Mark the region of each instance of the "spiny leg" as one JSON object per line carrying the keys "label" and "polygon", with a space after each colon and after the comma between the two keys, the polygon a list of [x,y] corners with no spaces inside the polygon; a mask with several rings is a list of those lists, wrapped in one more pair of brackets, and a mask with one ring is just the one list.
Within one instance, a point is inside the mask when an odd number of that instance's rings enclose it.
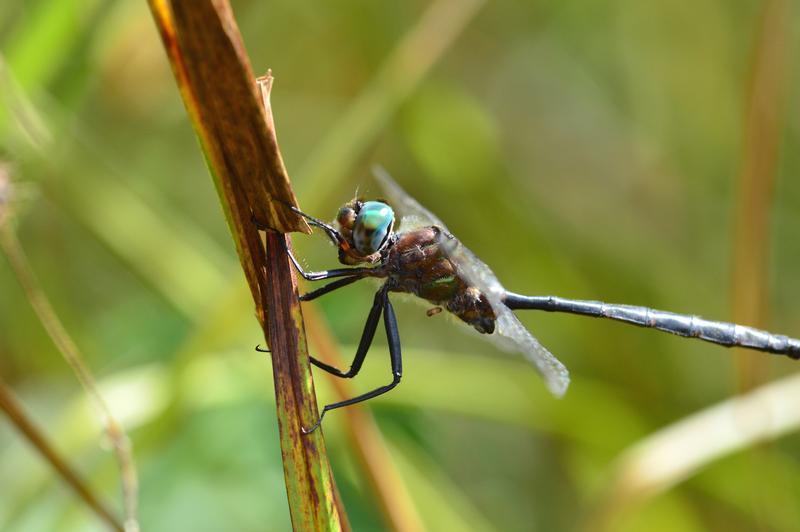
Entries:
{"label": "spiny leg", "polygon": [[332,282],[320,288],[304,294],[298,298],[302,301],[311,301],[326,294],[364,278],[363,276],[350,276]]}
{"label": "spiny leg", "polygon": [[366,267],[342,268],[312,272],[306,272],[299,263],[287,246],[285,250],[298,273],[305,279],[309,281],[316,281],[339,277],[356,276],[364,276],[370,273],[374,269]]}
{"label": "spiny leg", "polygon": [[[283,242],[285,250],[297,271],[307,280],[313,281],[339,277],[344,277],[340,279],[311,292],[300,296],[301,301],[310,301],[330,292],[364,278],[374,268],[346,268],[317,272],[305,272],[286,244]],[[350,370],[346,374],[310,356],[311,362],[322,369],[340,377],[347,377],[355,375],[363,362],[364,353],[357,365],[358,353]],[[374,335],[375,328],[380,315],[381,306],[374,302],[367,324],[369,326],[372,315],[377,309],[377,316],[371,321],[374,321],[370,338]],[[257,345],[255,351],[269,353],[269,349],[264,349]],[[355,373],[351,373],[355,367]]]}
{"label": "spiny leg", "polygon": [[307,429],[301,429],[306,435],[316,430],[320,425],[326,412],[342,407],[351,405],[368,400],[383,394],[391,390],[400,383],[402,376],[402,360],[400,340],[396,317],[387,292],[383,291],[382,300],[384,315],[384,322],[387,336],[392,372],[392,382],[387,385],[377,388],[371,391],[347,400],[327,405],[323,409],[317,422],[311,427]]}
{"label": "spiny leg", "polygon": [[338,377],[345,378],[351,378],[358,374],[362,366],[367,353],[374,337],[384,304],[384,300],[388,300],[386,296],[386,288],[382,287],[375,295],[374,301],[365,324],[359,344],[353,361],[348,371],[344,372],[332,366],[318,360],[310,356],[311,363],[321,369]]}
{"label": "spiny leg", "polygon": [[[299,263],[292,252],[287,246],[285,241],[281,240],[284,249],[298,272],[303,278],[309,281],[314,281],[327,279],[331,278],[362,274],[367,271],[371,270],[371,268],[360,267],[356,268],[343,268],[313,272],[306,272]],[[337,238],[342,239],[341,235],[333,227],[303,213],[287,203],[283,203],[299,214],[309,219],[313,225],[317,225],[328,231],[332,231],[339,237],[332,237],[335,245],[339,245]],[[254,215],[250,218],[258,230],[266,231],[277,231],[274,229],[265,225],[256,219]]]}
{"label": "spiny leg", "polygon": [[[311,292],[300,296],[300,301],[310,301],[330,292],[359,280],[364,276],[353,276],[340,279]],[[355,375],[362,364],[359,363],[354,373],[350,375],[356,365],[354,361],[349,372],[345,373],[314,358],[310,357],[311,362],[322,369],[337,376],[344,377],[351,377]],[[377,324],[377,321],[380,315],[381,306],[374,303],[367,321],[367,326],[369,326],[372,315],[377,309],[378,314],[373,321]],[[264,353],[270,353],[270,350],[261,348],[259,343],[254,350]],[[372,332],[374,336],[375,325]]]}
{"label": "spiny leg", "polygon": [[337,229],[331,225],[326,223],[319,219],[305,213],[296,207],[277,198],[273,198],[287,207],[295,213],[307,220],[310,225],[315,226],[323,230],[331,241],[338,247],[345,239]]}
{"label": "spiny leg", "polygon": [[[324,370],[336,376],[348,378],[358,373],[371,341],[381,312],[381,307],[377,300],[382,291],[378,292],[367,320],[360,345],[353,363],[346,374],[341,371],[310,356],[311,363]],[[300,301],[310,301],[328,293],[364,278],[364,272],[359,270],[369,270],[369,268],[336,269],[328,272],[311,272],[315,273],[334,273],[328,277],[321,277],[317,280],[334,277],[341,277],[347,272],[348,276],[328,284],[316,290],[300,296]],[[286,250],[298,271],[304,278],[309,279],[289,250]],[[369,333],[369,340],[363,354],[359,357],[364,338]]]}
{"label": "spiny leg", "polygon": [[[371,272],[374,268],[344,268],[314,272],[305,272],[285,241],[281,241],[285,250],[295,268],[302,277],[309,281],[322,280],[339,277],[343,278],[299,297],[303,301],[310,301],[330,292],[364,278],[366,274]],[[381,298],[385,299],[385,288],[377,293],[365,326],[357,353],[349,370],[345,372],[318,360],[310,356],[311,363],[329,373],[344,378],[354,377],[360,369],[373,338],[381,312],[382,306]],[[309,220],[310,224],[323,228],[337,245],[342,238],[336,229],[288,204],[281,201],[293,211]],[[273,229],[260,223],[254,216],[252,220],[259,230],[273,231]],[[259,352],[270,353],[270,349],[264,349],[257,345],[255,349]]]}

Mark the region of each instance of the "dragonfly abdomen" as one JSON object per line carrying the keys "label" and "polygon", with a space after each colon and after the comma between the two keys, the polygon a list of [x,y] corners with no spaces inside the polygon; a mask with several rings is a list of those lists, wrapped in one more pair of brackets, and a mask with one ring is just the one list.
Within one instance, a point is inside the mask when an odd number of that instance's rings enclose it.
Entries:
{"label": "dragonfly abdomen", "polygon": [[641,326],[653,328],[684,337],[692,337],[729,347],[747,347],[775,353],[784,353],[794,358],[800,358],[800,342],[783,335],[774,334],[761,330],[732,323],[708,320],[696,315],[685,315],[636,306],[601,304],[601,316],[631,323]]}
{"label": "dragonfly abdomen", "polygon": [[511,309],[533,309],[557,312],[564,312],[611,319],[660,330],[684,337],[692,337],[729,347],[739,346],[788,356],[794,359],[800,359],[800,340],[750,327],[731,323],[713,321],[697,316],[679,314],[637,306],[613,304],[596,301],[573,300],[552,296],[523,296],[507,292],[503,302]]}

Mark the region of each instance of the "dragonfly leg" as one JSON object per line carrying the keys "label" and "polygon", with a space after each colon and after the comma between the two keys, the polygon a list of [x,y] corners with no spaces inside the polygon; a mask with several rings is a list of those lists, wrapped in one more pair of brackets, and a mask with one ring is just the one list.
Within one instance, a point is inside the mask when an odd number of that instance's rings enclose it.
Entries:
{"label": "dragonfly leg", "polygon": [[316,299],[321,296],[362,279],[363,279],[363,276],[353,276],[342,278],[332,282],[320,288],[304,294],[299,297],[300,301],[310,301]]}
{"label": "dragonfly leg", "polygon": [[387,292],[385,288],[381,288],[376,294],[362,333],[362,335],[353,361],[348,371],[344,372],[332,366],[318,360],[310,356],[311,363],[323,370],[338,377],[345,378],[351,378],[357,375],[361,368],[374,337],[384,304],[384,299],[387,299]]}
{"label": "dragonfly leg", "polygon": [[324,231],[330,240],[338,247],[345,239],[337,229],[331,225],[326,223],[319,219],[305,213],[296,207],[279,199],[275,198],[274,199],[286,206],[296,214],[305,218],[310,225],[317,227]]}
{"label": "dragonfly leg", "polygon": [[312,271],[308,272],[304,270],[284,241],[284,248],[295,268],[302,277],[309,281],[316,281],[339,277],[358,276],[364,276],[370,273],[373,268],[363,267],[345,268],[317,271]]}
{"label": "dragonfly leg", "polygon": [[[311,281],[323,280],[330,278],[347,276],[361,274],[371,269],[362,267],[356,268],[342,268],[329,270],[306,272],[301,266],[292,252],[286,244],[285,240],[281,239],[281,243],[297,271],[305,279]],[[335,233],[336,237],[330,237],[338,247],[339,242],[336,238],[342,238],[340,234],[332,227],[318,220],[309,217],[289,204],[285,204],[308,219],[312,225],[318,225],[311,220],[318,222],[320,227],[329,229]],[[275,229],[262,223],[253,215],[251,219],[254,225],[260,230],[265,231],[276,232]]]}
{"label": "dragonfly leg", "polygon": [[324,231],[333,244],[338,247],[345,240],[341,233],[332,226],[308,215],[296,209],[291,209],[305,218],[306,218],[309,224],[319,228]]}
{"label": "dragonfly leg", "polygon": [[[342,401],[324,406],[317,422],[311,427],[301,430],[306,434],[311,433],[320,426],[326,412],[365,401],[383,394],[393,389],[400,383],[402,376],[402,364],[401,347],[396,317],[387,292],[382,288],[381,301],[384,313],[384,321],[388,342],[392,372],[392,381],[388,384],[358,396]],[[378,301],[378,295],[375,300]]]}
{"label": "dragonfly leg", "polygon": [[256,229],[266,232],[278,232],[275,229],[263,223],[256,218],[255,214],[251,214],[251,222],[255,225]]}

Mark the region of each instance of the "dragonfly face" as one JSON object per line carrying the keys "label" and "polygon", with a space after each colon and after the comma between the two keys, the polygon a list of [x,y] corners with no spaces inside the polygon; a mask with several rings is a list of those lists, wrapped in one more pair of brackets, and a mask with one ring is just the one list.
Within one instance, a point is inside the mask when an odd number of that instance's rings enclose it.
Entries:
{"label": "dragonfly face", "polygon": [[337,215],[337,222],[339,226],[339,230],[344,239],[339,246],[339,259],[343,264],[352,265],[362,263],[376,263],[380,258],[380,253],[389,245],[393,232],[395,221],[395,215],[393,210],[386,202],[377,200],[364,202],[360,200],[354,200],[342,206]]}

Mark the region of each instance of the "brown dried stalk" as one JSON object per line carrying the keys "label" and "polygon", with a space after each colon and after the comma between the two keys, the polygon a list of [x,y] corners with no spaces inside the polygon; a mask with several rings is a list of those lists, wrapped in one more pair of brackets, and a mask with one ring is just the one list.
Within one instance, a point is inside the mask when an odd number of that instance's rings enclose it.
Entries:
{"label": "brown dried stalk", "polygon": [[[223,0],[150,0],[150,6],[166,49],[187,110],[192,120],[214,180],[253,298],[257,316],[271,349],[284,472],[292,522],[295,530],[340,530],[349,528],[328,462],[322,430],[309,435],[302,434],[302,427],[312,425],[318,415],[294,273],[285,250],[290,246],[286,231],[309,231],[307,224],[285,207],[296,202],[278,147],[269,102],[270,76],[261,83],[265,98],[262,104],[239,32],[228,3]],[[274,229],[266,233],[266,248],[259,235],[255,222]]]}
{"label": "brown dried stalk", "polygon": [[[789,70],[787,66],[790,3],[785,0],[766,0],[761,7],[761,17],[754,45],[744,129],[744,142],[736,203],[732,284],[733,321],[765,328],[768,320],[769,232],[775,180],[779,154],[780,134],[783,123],[786,88]],[[766,357],[757,357],[739,350],[736,362],[739,391],[750,390],[764,380],[769,363]]]}
{"label": "brown dried stalk", "polygon": [[94,512],[114,530],[121,532],[125,530],[120,522],[94,494],[92,490],[81,477],[71,469],[64,458],[50,446],[46,436],[35,426],[16,400],[5,382],[0,381],[0,408],[8,417],[11,422],[24,436],[27,441],[32,444],[53,467],[63,479]]}

